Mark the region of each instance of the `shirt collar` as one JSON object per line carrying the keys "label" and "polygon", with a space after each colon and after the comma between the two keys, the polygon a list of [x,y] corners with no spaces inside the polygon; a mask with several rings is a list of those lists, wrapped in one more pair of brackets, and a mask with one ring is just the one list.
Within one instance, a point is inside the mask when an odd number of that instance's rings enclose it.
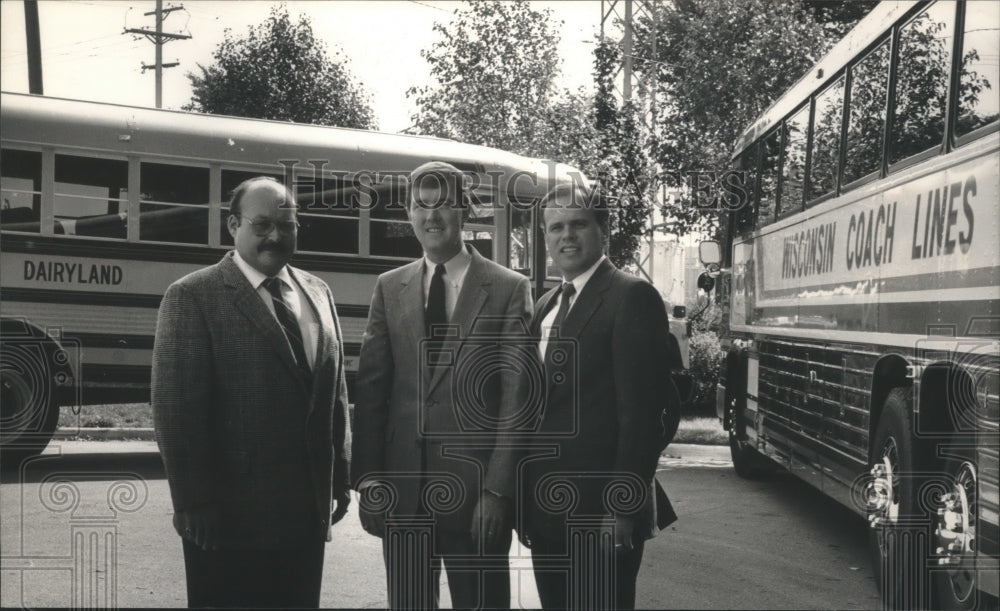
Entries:
{"label": "shirt collar", "polygon": [[[234,262],[255,290],[259,289],[261,284],[269,277],[253,267],[240,256],[239,252],[234,250]],[[278,274],[275,276],[284,282],[286,286],[291,287],[293,286],[287,265],[282,267]]]}
{"label": "shirt collar", "polygon": [[[576,295],[580,295],[588,281],[593,276],[597,269],[606,257],[602,253],[602,256],[587,270],[574,278],[571,282],[576,290]],[[565,278],[563,281],[566,282]]]}
{"label": "shirt collar", "polygon": [[[472,256],[464,242],[462,247],[456,255],[444,263],[446,276],[451,284],[456,285],[461,283],[471,264]],[[424,258],[424,263],[428,276],[433,275],[436,264],[429,260],[425,253]]]}

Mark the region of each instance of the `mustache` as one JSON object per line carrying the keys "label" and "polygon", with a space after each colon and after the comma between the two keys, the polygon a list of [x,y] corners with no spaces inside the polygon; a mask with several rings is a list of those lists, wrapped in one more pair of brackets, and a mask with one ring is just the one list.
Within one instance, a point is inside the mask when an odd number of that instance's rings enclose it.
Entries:
{"label": "mustache", "polygon": [[262,244],[257,248],[259,252],[269,251],[284,252],[289,250],[290,245],[284,242],[270,242]]}

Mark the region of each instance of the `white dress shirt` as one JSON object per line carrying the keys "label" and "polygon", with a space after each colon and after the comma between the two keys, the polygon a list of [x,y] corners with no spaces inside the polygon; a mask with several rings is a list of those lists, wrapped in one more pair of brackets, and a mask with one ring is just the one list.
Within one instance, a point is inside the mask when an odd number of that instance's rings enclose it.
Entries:
{"label": "white dress shirt", "polygon": [[[464,280],[472,260],[472,256],[463,242],[462,250],[444,264],[445,270],[444,282],[446,314],[449,322],[453,315]],[[429,296],[430,285],[435,271],[436,264],[429,260],[425,253],[424,260],[423,289],[424,303],[425,309]]]}
{"label": "white dress shirt", "polygon": [[[560,292],[555,304],[550,307],[548,312],[542,320],[540,329],[539,354],[544,359],[548,341],[549,334],[562,302],[565,297],[564,293]],[[570,299],[569,311],[567,309],[567,316],[587,283],[594,274],[597,268],[605,258],[603,254],[589,269],[574,278],[571,282],[576,290],[575,294]]]}
{"label": "white dress shirt", "polygon": [[[281,281],[281,290],[283,299],[296,318],[302,335],[304,347],[310,369],[314,368],[318,348],[319,324],[306,296],[298,285],[292,278],[285,266],[274,276]],[[271,295],[263,285],[268,276],[257,270],[250,265],[240,256],[238,252],[234,250],[234,261],[260,297],[272,315],[277,320]]]}

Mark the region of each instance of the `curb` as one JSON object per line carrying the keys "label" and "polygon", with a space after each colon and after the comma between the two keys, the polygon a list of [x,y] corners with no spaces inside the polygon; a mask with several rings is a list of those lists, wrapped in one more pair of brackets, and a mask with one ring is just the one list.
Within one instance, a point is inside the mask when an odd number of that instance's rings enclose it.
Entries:
{"label": "curb", "polygon": [[122,440],[155,441],[154,428],[107,428],[85,427],[61,427],[56,430],[53,440],[94,440],[99,441]]}
{"label": "curb", "polygon": [[[135,428],[59,427],[53,436],[53,440],[90,440],[99,441],[124,440],[155,441],[154,428]],[[710,446],[727,444],[718,444],[698,443],[693,440],[685,441],[682,435],[672,440],[671,445],[686,444]]]}

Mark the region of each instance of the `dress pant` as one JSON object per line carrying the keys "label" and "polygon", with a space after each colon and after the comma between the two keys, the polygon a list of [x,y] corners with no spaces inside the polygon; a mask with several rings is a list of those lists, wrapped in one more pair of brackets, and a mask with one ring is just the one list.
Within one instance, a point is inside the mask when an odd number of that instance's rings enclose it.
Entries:
{"label": "dress pant", "polygon": [[439,605],[440,575],[443,566],[446,571],[453,609],[510,609],[510,579],[509,552],[512,540],[512,531],[508,529],[499,541],[481,551],[468,533],[457,532],[434,528],[424,530],[423,534],[415,532],[407,533],[405,527],[390,527],[383,539],[383,552],[386,568],[389,607],[395,609],[437,609]]}
{"label": "dress pant", "polygon": [[579,557],[569,554],[566,541],[543,538],[532,538],[531,549],[535,580],[543,609],[563,609],[578,608],[582,609],[609,608],[603,601],[570,599],[570,574],[576,583],[593,585],[603,583],[608,584],[612,588],[599,588],[613,597],[613,609],[635,609],[636,583],[644,549],[644,541],[637,542],[631,550],[618,549],[593,551],[589,556]]}
{"label": "dress pant", "polygon": [[188,602],[188,608],[223,607],[262,608],[319,608],[325,542],[321,539],[315,542],[295,547],[270,550],[249,549],[206,551],[183,539]]}

